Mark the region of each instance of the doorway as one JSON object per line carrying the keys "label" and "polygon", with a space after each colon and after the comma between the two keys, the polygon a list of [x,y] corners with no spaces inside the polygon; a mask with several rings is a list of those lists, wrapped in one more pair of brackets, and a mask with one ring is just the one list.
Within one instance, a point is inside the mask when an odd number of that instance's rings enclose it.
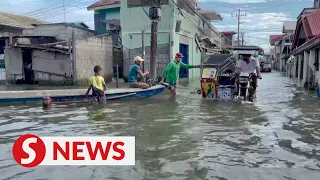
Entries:
{"label": "doorway", "polygon": [[[188,61],[188,54],[189,46],[184,44],[180,44],[179,50],[181,54],[182,53],[184,57],[182,58],[182,62],[185,64],[189,64]],[[181,68],[179,73],[179,77],[182,78],[188,78],[189,76],[188,69]]]}
{"label": "doorway", "polygon": [[34,84],[34,71],[32,69],[32,50],[30,49],[23,49],[22,52],[23,66],[24,72],[23,70],[24,74],[24,78],[25,84]]}

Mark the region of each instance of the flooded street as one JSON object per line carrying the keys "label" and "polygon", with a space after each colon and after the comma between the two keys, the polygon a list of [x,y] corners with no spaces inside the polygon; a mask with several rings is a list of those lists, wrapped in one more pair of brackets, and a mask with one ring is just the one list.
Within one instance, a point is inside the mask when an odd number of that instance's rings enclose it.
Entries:
{"label": "flooded street", "polygon": [[[276,73],[262,73],[263,80],[259,81],[257,96],[258,100],[255,104],[242,105],[231,102],[222,102],[204,101],[196,94],[190,94],[198,85],[197,81],[187,87],[180,86],[176,99],[171,99],[168,92],[152,98],[135,101],[113,101],[106,105],[73,104],[69,105],[54,105],[51,111],[43,111],[40,105],[13,105],[0,107],[0,179],[11,180],[15,179],[28,180],[40,179],[59,180],[89,180],[112,179],[116,180],[147,179],[169,179],[176,180],[181,179],[244,180],[318,180],[320,176],[320,138],[319,99],[311,96],[296,86],[295,82]],[[13,159],[11,150],[16,137],[26,133],[31,133],[41,136],[136,136],[136,165],[124,167],[92,166],[43,166],[29,169],[20,167]]]}

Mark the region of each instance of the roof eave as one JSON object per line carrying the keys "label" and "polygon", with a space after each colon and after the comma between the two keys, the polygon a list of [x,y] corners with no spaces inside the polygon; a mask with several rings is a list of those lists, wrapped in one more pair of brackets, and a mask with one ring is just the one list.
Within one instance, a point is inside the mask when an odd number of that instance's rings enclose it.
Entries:
{"label": "roof eave", "polygon": [[309,50],[317,46],[318,45],[320,45],[320,36],[316,37],[315,38],[308,41],[297,48],[292,52],[292,55],[296,55],[301,53],[307,50]]}
{"label": "roof eave", "polygon": [[90,6],[86,9],[89,11],[93,11],[105,9],[109,9],[121,7],[121,4],[116,4],[112,5],[108,5],[95,7],[90,7]]}
{"label": "roof eave", "polygon": [[31,26],[26,26],[13,24],[7,23],[0,23],[0,25],[4,26],[8,26],[8,27],[17,29],[21,30],[26,29],[31,29],[35,27]]}

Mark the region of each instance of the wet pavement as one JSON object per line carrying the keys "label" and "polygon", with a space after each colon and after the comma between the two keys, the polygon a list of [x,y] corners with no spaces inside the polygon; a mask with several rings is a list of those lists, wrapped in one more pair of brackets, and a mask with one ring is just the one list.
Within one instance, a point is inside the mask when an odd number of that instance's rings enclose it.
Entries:
{"label": "wet pavement", "polygon": [[[168,92],[152,98],[136,101],[115,101],[105,105],[89,105],[81,104],[57,105],[50,111],[45,111],[37,104],[0,106],[0,179],[14,179],[29,180],[38,179],[61,180],[89,180],[112,179],[116,180],[125,179],[169,179],[176,180],[180,179],[247,180],[318,180],[320,176],[320,138],[319,99],[309,95],[299,87],[297,87],[295,82],[276,73],[262,73],[263,79],[259,83],[257,95],[258,101],[253,104],[242,105],[231,102],[222,102],[204,101],[196,94],[189,94],[198,86],[199,82],[195,82],[187,86],[178,86],[179,90],[176,99],[170,98]],[[41,136],[120,136],[136,136],[136,165],[123,167],[93,166],[42,166],[29,169],[20,167],[13,159],[11,151],[13,143],[18,136],[25,133],[31,133]]]}

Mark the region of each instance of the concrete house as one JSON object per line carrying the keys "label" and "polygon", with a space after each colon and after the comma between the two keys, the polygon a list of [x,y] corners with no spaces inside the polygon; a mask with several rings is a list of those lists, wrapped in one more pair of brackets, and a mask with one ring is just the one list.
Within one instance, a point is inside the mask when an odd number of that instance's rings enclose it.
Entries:
{"label": "concrete house", "polygon": [[87,8],[88,11],[94,11],[94,17],[95,35],[97,35],[108,34],[112,36],[114,44],[115,46],[121,45],[121,38],[120,17],[120,0],[101,0],[93,4],[88,7]]}
{"label": "concrete house", "polygon": [[277,42],[280,53],[279,62],[279,70],[283,72],[286,71],[287,61],[290,57],[292,45],[292,42],[294,38],[294,34],[296,26],[297,21],[285,21],[283,25],[283,28],[282,33],[284,33],[284,35],[281,40],[280,40]]}
{"label": "concrete house", "polygon": [[280,42],[285,35],[286,34],[281,34],[277,35],[270,35],[269,40],[271,48],[272,46],[273,51],[271,59],[272,59],[273,67],[274,69],[279,70],[280,70],[280,64],[281,60],[280,62],[281,56],[281,46]]}
{"label": "concrete house", "polygon": [[120,16],[120,0],[101,0],[93,4],[88,7],[87,8],[88,11],[94,11],[94,17],[95,35],[108,35],[112,37],[114,47],[113,48],[113,75],[115,79],[117,76],[117,72],[116,67],[118,66],[119,73],[119,77],[122,78],[123,76],[123,62],[122,39],[121,35]]}
{"label": "concrete house", "polygon": [[[198,8],[196,0],[191,1],[187,5],[187,1],[181,0],[163,0],[161,7],[161,19],[159,23],[157,36],[158,40],[157,73],[159,78],[167,64],[173,59],[176,52],[180,52],[185,56],[182,61],[188,64],[200,64],[201,60],[202,48],[198,38],[202,33],[209,37],[210,41],[215,38],[220,39],[220,34],[211,33],[210,21],[221,18],[216,12],[202,11]],[[152,2],[153,1],[143,1],[143,6],[141,7],[142,0],[137,6],[137,0],[121,0],[121,11],[120,15],[122,34],[122,40],[124,56],[124,74],[127,75],[130,65],[132,65],[134,57],[138,55],[141,56],[144,54],[142,46],[142,40],[144,38],[145,50],[145,62],[144,66],[146,70],[150,70],[150,55],[151,21],[148,16],[149,8]],[[180,72],[180,78],[187,78],[188,80],[192,80],[200,76],[200,72],[199,69],[191,69],[187,71],[183,69]],[[142,33],[143,29],[145,34],[143,38]],[[219,40],[215,43],[219,45]]]}
{"label": "concrete house", "polygon": [[55,23],[53,24],[48,24],[36,25],[34,29],[25,31],[24,36],[14,36],[12,44],[5,49],[5,64],[7,68],[7,76],[6,78],[9,83],[23,83],[32,84],[36,83],[43,84],[70,85],[74,84],[78,85],[87,84],[87,79],[92,75],[94,65],[100,65],[103,69],[103,75],[107,81],[111,81],[112,71],[112,40],[111,36],[105,36],[97,37],[93,36],[93,31],[89,29],[84,23]]}
{"label": "concrete house", "polygon": [[199,16],[198,26],[198,30],[199,30],[196,34],[198,35],[196,39],[196,41],[198,40],[200,44],[201,48],[200,47],[201,54],[205,55],[206,54],[214,54],[221,53],[224,40],[222,40],[222,34],[216,29],[212,26],[212,22],[215,21],[222,21],[222,17],[217,13],[213,10],[202,10],[199,8],[197,8]]}
{"label": "concrete house", "polygon": [[313,8],[306,8],[302,11],[298,17],[297,28],[296,26],[295,34],[292,46],[293,48],[292,54],[293,56],[290,60],[291,65],[289,68],[290,73],[288,74],[292,77],[297,79],[304,87],[309,88],[309,84],[314,84],[314,82],[318,81],[320,77],[319,67],[320,35],[320,9],[315,7]]}
{"label": "concrete house", "polygon": [[0,12],[0,81],[2,81],[6,79],[6,73],[4,59],[5,57],[4,50],[6,46],[11,44],[12,42],[12,38],[13,36],[22,35],[25,29],[32,29],[34,28],[33,24],[40,24],[45,22],[36,19],[18,15],[2,12]]}

